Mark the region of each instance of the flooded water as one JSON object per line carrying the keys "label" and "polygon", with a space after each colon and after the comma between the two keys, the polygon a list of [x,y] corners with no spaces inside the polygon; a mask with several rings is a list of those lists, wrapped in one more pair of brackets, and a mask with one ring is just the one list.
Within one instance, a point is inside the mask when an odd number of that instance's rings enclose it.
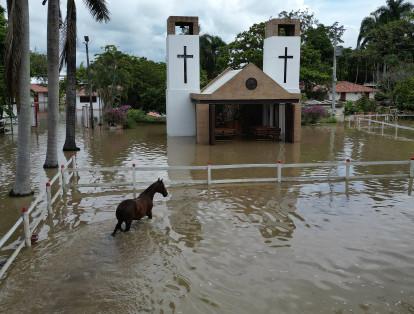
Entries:
{"label": "flooded water", "polygon": [[[114,210],[121,200],[132,196],[131,191],[125,189],[71,188],[66,196],[54,208],[55,214],[41,225],[38,244],[30,250],[24,250],[0,285],[0,312],[9,313],[142,313],[414,313],[414,198],[407,193],[410,189],[408,180],[371,179],[350,182],[346,189],[344,182],[319,183],[247,184],[216,186],[194,186],[169,188],[169,197],[156,196],[153,219],[134,222],[130,233],[120,233],[114,238],[109,236],[115,225]],[[195,145],[192,138],[166,139],[164,125],[146,125],[133,130],[110,131],[97,129],[93,132],[79,129],[77,141],[82,150],[78,156],[79,166],[154,165],[192,165],[240,163],[269,163],[282,160],[288,163],[342,160],[405,160],[414,154],[414,141],[401,140],[337,126],[303,127],[303,142],[295,144],[264,142],[224,142],[212,147]],[[18,216],[19,209],[31,200],[10,200],[6,195],[13,182],[15,151],[15,137],[0,137],[1,196],[0,213],[0,235],[8,230]],[[33,133],[33,186],[45,182],[48,174],[42,169],[46,139],[45,121],[41,119],[41,126]],[[142,178],[155,180],[159,176],[172,179],[182,176],[197,177],[194,173],[159,173],[145,173]],[[108,181],[114,177],[105,173],[98,179]],[[297,170],[296,176],[306,176],[309,170]],[[61,148],[64,132],[63,124],[59,129]],[[90,179],[89,174],[81,174],[80,182]],[[377,169],[354,170],[373,174]],[[252,174],[247,172],[234,174],[240,176]],[[113,176],[118,180],[124,176]]]}

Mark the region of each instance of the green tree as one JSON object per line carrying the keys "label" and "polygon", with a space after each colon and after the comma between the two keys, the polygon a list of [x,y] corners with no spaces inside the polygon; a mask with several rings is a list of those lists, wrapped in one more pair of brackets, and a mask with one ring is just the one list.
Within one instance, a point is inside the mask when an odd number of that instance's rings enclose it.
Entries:
{"label": "green tree", "polygon": [[7,36],[7,41],[5,55],[5,69],[7,86],[9,95],[16,98],[18,109],[18,132],[17,147],[16,170],[15,180],[13,188],[10,192],[10,196],[23,196],[32,194],[30,177],[30,167],[31,163],[30,159],[31,145],[31,114],[30,91],[30,71],[29,28],[29,9],[28,0],[15,0],[7,2],[8,6],[8,16],[9,26]]}
{"label": "green tree", "polygon": [[48,70],[48,58],[46,54],[39,53],[39,52],[34,51],[30,53],[30,76],[39,79],[42,83],[46,83],[47,82]]}
{"label": "green tree", "polygon": [[[75,137],[76,105],[76,35],[77,13],[75,0],[67,0],[67,15],[65,23],[65,27],[66,31],[64,49],[61,60],[61,64],[66,63],[67,69],[67,79],[66,102],[66,137],[63,149],[65,151],[76,151],[80,149],[76,146]],[[85,0],[84,2],[94,19],[99,22],[105,22],[109,21],[109,12],[106,4],[106,0]]]}
{"label": "green tree", "polygon": [[397,105],[399,109],[404,110],[409,110],[413,111],[414,109],[414,76],[403,80],[399,81],[396,85],[393,91],[393,96]]}
{"label": "green tree", "polygon": [[215,36],[207,34],[203,34],[205,35],[200,36],[200,61],[201,69],[206,71],[207,77],[210,80],[215,77],[224,70],[223,65],[219,63],[219,61],[222,49],[227,45],[219,36]]}

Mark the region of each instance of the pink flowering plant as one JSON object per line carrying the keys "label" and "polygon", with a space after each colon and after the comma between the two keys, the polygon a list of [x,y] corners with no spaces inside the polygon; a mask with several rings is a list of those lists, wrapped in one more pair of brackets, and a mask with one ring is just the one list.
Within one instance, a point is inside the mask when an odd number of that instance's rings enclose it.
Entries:
{"label": "pink flowering plant", "polygon": [[113,126],[120,125],[125,126],[127,119],[127,113],[128,111],[131,107],[128,105],[122,105],[122,106],[114,108],[107,109],[104,113],[104,119],[108,124],[109,126]]}
{"label": "pink flowering plant", "polygon": [[327,111],[326,110],[323,106],[311,106],[309,107],[305,107],[302,111],[302,123],[305,124],[314,124],[316,123],[323,118],[327,117],[328,115]]}

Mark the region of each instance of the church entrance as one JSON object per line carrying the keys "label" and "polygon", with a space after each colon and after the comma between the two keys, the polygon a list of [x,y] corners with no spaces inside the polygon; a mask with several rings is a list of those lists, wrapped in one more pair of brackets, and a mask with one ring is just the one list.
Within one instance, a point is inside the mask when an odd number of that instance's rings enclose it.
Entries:
{"label": "church entrance", "polygon": [[264,140],[271,140],[276,141],[283,140],[284,136],[284,109],[285,105],[275,104],[257,104],[250,103],[246,104],[218,104],[210,105],[210,121],[209,125],[210,131],[210,144],[214,144],[217,141],[227,141],[237,139]]}

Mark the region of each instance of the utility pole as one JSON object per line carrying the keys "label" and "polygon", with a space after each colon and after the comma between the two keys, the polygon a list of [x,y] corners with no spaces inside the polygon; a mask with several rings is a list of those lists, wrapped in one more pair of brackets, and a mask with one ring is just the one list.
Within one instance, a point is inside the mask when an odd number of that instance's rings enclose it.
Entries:
{"label": "utility pole", "polygon": [[336,84],[337,80],[336,73],[337,63],[336,65],[337,46],[337,38],[336,29],[335,31],[333,41],[334,50],[333,57],[333,65],[332,84],[332,93],[331,91],[332,97],[332,116],[335,116],[336,106]]}
{"label": "utility pole", "polygon": [[89,42],[89,36],[84,36],[85,44],[86,48],[87,66],[87,73],[89,89],[89,106],[90,112],[90,126],[93,130],[94,128],[94,123],[93,106],[92,89],[92,85],[91,81],[90,72],[89,65],[90,67],[89,56],[88,44]]}

